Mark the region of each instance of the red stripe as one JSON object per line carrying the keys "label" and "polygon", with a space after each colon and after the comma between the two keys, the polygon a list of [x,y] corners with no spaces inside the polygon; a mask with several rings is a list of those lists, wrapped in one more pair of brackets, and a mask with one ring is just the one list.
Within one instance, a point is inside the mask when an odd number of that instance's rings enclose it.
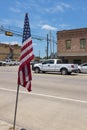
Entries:
{"label": "red stripe", "polygon": [[33,52],[33,48],[31,48],[31,49],[26,51],[20,58],[20,61],[28,55],[30,55],[31,52]]}
{"label": "red stripe", "polygon": [[[23,67],[27,64],[30,63],[31,60],[34,59],[34,55],[33,55],[30,57],[19,66],[19,72],[22,68]],[[21,61],[20,62],[21,64]]]}
{"label": "red stripe", "polygon": [[21,52],[31,45],[32,45],[32,40],[27,42],[26,41],[25,46],[24,44],[21,48]]}
{"label": "red stripe", "polygon": [[28,69],[27,70],[29,75],[27,76],[29,76],[29,80],[32,80],[31,71],[30,62],[28,67],[28,64],[27,67]]}
{"label": "red stripe", "polygon": [[25,68],[23,66],[22,70],[23,74],[23,85],[21,86],[27,87],[25,85],[26,79],[25,72]]}
{"label": "red stripe", "polygon": [[[18,78],[18,84],[22,85],[23,87],[27,87],[28,92],[29,91],[31,91],[31,82],[32,78],[31,73],[30,63],[29,62],[26,66],[27,67],[25,72],[25,67],[24,69],[25,66],[23,67],[21,71],[22,71],[23,75],[22,80],[23,80],[23,84],[21,84],[20,77],[19,75]],[[26,81],[26,75],[28,77],[28,81]],[[26,73],[26,70],[28,75],[24,74]],[[30,84],[27,86],[28,82]]]}
{"label": "red stripe", "polygon": [[20,72],[18,70],[18,84],[20,84],[20,75],[19,74]]}
{"label": "red stripe", "polygon": [[31,83],[30,81],[29,87],[27,89],[29,92],[32,91],[31,88]]}

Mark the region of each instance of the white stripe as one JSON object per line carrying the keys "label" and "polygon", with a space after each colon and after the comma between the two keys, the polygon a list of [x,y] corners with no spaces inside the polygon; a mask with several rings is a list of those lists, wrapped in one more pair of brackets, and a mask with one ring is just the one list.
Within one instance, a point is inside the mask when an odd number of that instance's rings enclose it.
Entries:
{"label": "white stripe", "polygon": [[87,101],[86,100],[82,100],[70,98],[61,97],[49,95],[40,94],[32,93],[32,95],[41,96],[51,98],[62,100],[70,101],[74,102],[87,103]]}
{"label": "white stripe", "polygon": [[32,48],[33,48],[32,44],[30,45],[25,49],[22,51],[20,56],[24,55],[24,54]]}
{"label": "white stripe", "polygon": [[19,73],[20,80],[20,84],[23,85],[23,72],[21,70]]}
{"label": "white stripe", "polygon": [[[20,93],[24,94],[28,94],[32,95],[45,97],[57,99],[62,100],[75,102],[87,104],[87,101],[86,100],[82,100],[70,98],[61,97],[49,95],[42,94],[34,93],[31,92],[31,93],[23,91],[20,91]],[[0,88],[0,90],[12,92],[16,92],[16,90],[8,89],[4,88]]]}
{"label": "white stripe", "polygon": [[33,55],[33,51],[30,53],[20,61],[20,65],[24,63],[26,61]]}
{"label": "white stripe", "polygon": [[28,81],[26,85],[27,90],[29,87],[29,85],[31,81]]}
{"label": "white stripe", "polygon": [[31,38],[30,36],[28,39],[24,41],[22,46],[23,48],[26,44],[27,43],[33,40]]}
{"label": "white stripe", "polygon": [[24,68],[25,70],[25,74],[26,82],[29,81],[28,70],[27,66],[26,64]]}

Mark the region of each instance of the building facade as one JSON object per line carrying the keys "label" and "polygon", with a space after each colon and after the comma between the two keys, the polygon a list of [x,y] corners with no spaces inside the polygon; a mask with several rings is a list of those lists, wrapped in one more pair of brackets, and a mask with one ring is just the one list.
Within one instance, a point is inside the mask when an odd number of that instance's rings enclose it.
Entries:
{"label": "building facade", "polygon": [[60,58],[64,61],[62,62],[69,63],[76,63],[80,64],[86,62],[87,62],[87,28],[81,28],[79,29],[68,30],[58,31],[57,34],[57,46],[58,58]]}
{"label": "building facade", "polygon": [[19,60],[20,54],[21,45],[20,47],[18,44],[12,45],[1,43],[0,44],[0,60],[4,60],[8,58],[11,58],[15,60]]}

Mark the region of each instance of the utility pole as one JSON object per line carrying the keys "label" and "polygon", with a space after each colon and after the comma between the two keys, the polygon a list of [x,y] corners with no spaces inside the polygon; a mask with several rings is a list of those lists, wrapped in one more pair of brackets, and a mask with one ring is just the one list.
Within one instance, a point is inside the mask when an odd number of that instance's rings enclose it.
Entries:
{"label": "utility pole", "polygon": [[40,59],[40,49],[39,51],[39,61]]}
{"label": "utility pole", "polygon": [[54,36],[53,38],[53,56],[54,54]]}
{"label": "utility pole", "polygon": [[52,50],[52,42],[51,39],[52,41],[51,36],[51,29],[50,32],[50,56],[51,58]]}
{"label": "utility pole", "polygon": [[48,58],[48,50],[49,44],[48,33],[47,35],[47,60]]}

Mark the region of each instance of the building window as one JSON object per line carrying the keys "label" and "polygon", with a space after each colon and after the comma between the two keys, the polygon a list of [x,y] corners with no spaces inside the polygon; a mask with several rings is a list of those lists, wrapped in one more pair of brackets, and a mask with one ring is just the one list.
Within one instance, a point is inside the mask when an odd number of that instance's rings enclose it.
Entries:
{"label": "building window", "polygon": [[86,47],[86,39],[80,39],[80,47],[81,49],[85,49]]}
{"label": "building window", "polygon": [[79,64],[80,65],[81,64],[81,60],[79,59],[74,59],[73,62],[75,64]]}
{"label": "building window", "polygon": [[66,49],[71,49],[71,40],[66,40]]}

